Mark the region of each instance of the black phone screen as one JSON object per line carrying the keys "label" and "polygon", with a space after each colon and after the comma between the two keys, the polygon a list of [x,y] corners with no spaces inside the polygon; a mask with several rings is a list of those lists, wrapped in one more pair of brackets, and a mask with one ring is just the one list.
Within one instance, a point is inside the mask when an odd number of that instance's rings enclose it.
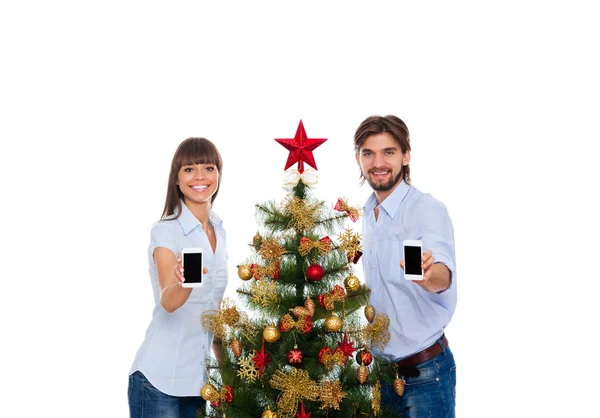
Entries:
{"label": "black phone screen", "polygon": [[416,275],[422,275],[421,262],[421,247],[413,246],[405,246],[405,274]]}
{"label": "black phone screen", "polygon": [[183,259],[184,277],[186,283],[202,283],[202,272],[203,268],[202,263],[202,253],[183,253]]}

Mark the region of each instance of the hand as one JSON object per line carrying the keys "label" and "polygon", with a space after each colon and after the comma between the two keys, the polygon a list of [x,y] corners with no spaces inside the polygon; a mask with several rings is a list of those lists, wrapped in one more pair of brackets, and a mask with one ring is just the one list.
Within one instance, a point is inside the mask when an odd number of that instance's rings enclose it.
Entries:
{"label": "hand", "polygon": [[[185,280],[184,275],[184,271],[182,263],[182,253],[177,254],[177,263],[174,268],[174,271],[178,281],[179,285],[181,286]],[[203,273],[206,274],[208,273],[208,268],[205,267],[203,270]]]}
{"label": "hand", "polygon": [[[435,259],[432,255],[432,250],[427,250],[422,257],[421,267],[423,271],[423,280],[418,280],[412,281],[420,286],[425,290],[429,292],[430,290],[429,282],[431,275]],[[400,266],[404,271],[404,260],[400,260]]]}

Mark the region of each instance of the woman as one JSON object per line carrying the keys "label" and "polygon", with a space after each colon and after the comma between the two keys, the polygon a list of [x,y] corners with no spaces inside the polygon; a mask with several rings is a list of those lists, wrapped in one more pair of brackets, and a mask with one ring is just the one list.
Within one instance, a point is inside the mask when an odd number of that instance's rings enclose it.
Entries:
{"label": "woman", "polygon": [[[217,309],[227,283],[227,258],[225,233],[221,221],[211,208],[218,193],[222,170],[222,159],[214,144],[205,138],[188,138],[179,145],[172,160],[165,206],[161,220],[153,226],[148,254],[149,269],[155,304],[151,322],[130,371],[128,395],[131,418],[168,417],[186,417],[195,418],[197,409],[204,408],[205,402],[199,395],[200,389],[207,380],[203,361],[209,357],[212,344],[212,335],[201,327],[201,313],[208,309]],[[204,269],[203,287],[184,288],[179,254],[184,247],[203,247]]]}

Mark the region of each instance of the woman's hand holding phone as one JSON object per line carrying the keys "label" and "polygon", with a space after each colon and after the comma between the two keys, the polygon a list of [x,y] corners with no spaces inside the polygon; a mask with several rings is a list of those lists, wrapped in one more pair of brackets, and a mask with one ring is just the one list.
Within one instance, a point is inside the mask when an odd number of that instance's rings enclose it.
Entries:
{"label": "woman's hand holding phone", "polygon": [[[184,271],[182,261],[182,254],[180,251],[177,256],[177,263],[174,268],[174,271],[180,286],[182,286],[185,281],[184,275]],[[208,273],[208,268],[204,267],[203,269],[203,273],[206,274]]]}

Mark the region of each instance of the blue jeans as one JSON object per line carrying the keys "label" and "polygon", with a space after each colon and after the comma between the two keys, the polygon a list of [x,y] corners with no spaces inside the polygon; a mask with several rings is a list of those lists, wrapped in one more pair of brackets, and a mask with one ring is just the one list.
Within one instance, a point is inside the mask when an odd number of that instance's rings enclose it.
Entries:
{"label": "blue jeans", "polygon": [[165,394],[154,387],[145,377],[141,372],[138,371],[129,376],[128,396],[130,413],[130,418],[196,418],[198,409],[204,409],[205,405],[205,401],[199,396],[189,397],[178,397]]}
{"label": "blue jeans", "polygon": [[403,396],[399,397],[395,391],[393,386],[382,381],[381,386],[382,404],[390,405],[404,418],[455,418],[456,376],[456,367],[451,349],[447,346],[442,353],[430,360],[416,366],[421,374],[417,377],[405,377],[405,390]]}

